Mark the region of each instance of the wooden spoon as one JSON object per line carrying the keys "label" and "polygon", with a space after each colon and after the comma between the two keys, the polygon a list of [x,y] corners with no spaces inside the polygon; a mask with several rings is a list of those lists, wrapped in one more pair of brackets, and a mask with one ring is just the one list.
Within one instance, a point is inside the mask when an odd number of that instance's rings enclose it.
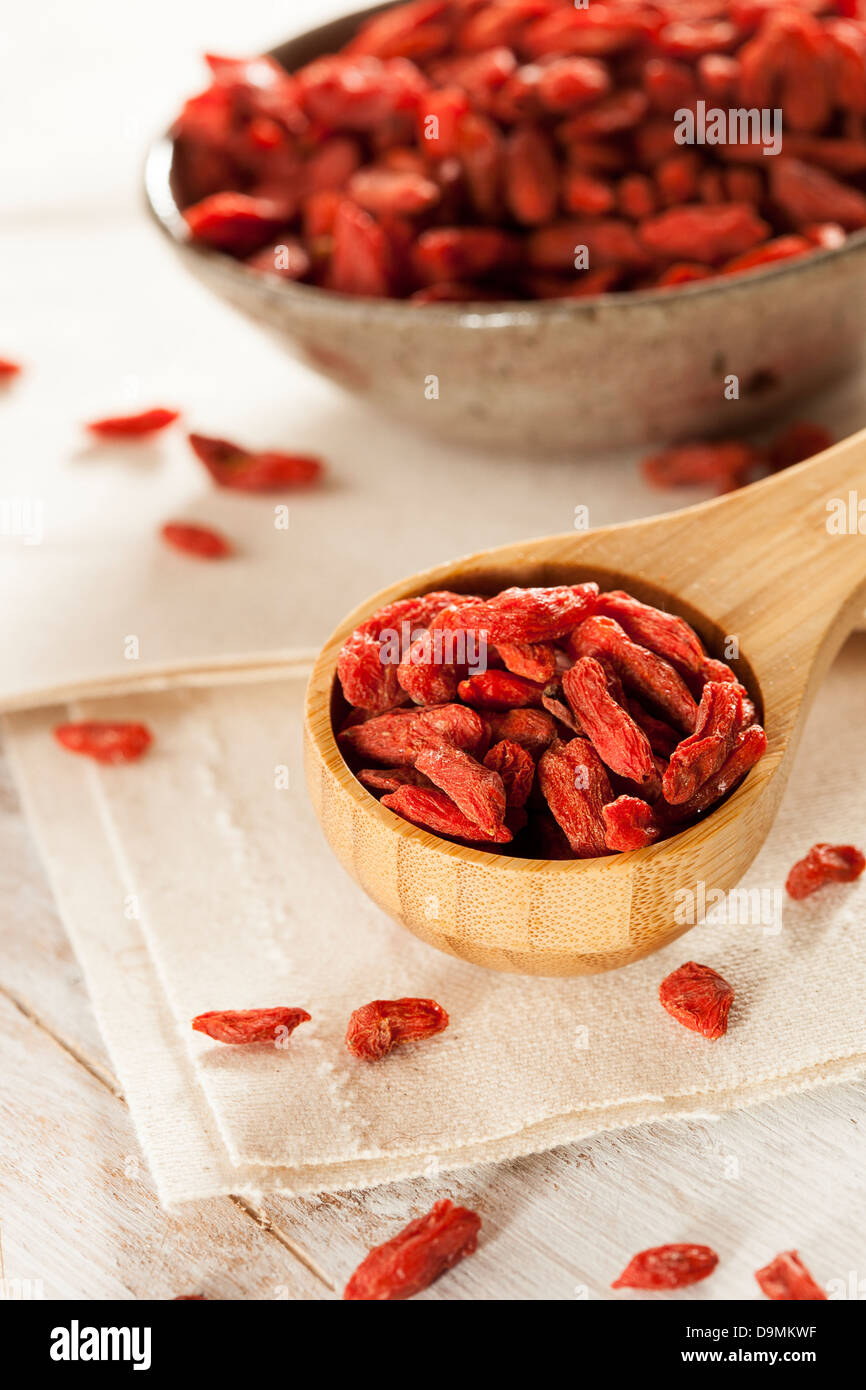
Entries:
{"label": "wooden spoon", "polygon": [[[620,967],[661,947],[689,928],[676,917],[677,889],[729,890],[752,862],[772,825],[808,708],[830,662],[862,613],[866,594],[866,435],[866,430],[808,461],[733,494],[680,511],[639,522],[501,546],[415,575],[370,598],[343,621],[319,656],[307,690],[306,761],[310,796],[328,839],[341,862],[382,909],[430,944],[472,962],[501,970],[550,975],[580,974]],[[759,705],[768,738],[767,754],[732,795],[703,821],[649,848],[594,860],[548,861],[521,859],[458,846],[412,826],[379,805],[351,773],[334,741],[333,724],[347,713],[334,671],[341,643],[357,624],[386,602],[437,588],[490,594],[508,585],[544,585],[592,578],[604,588],[621,587],[681,614],[697,628],[713,655],[725,656],[725,639],[735,639],[741,655],[731,662]],[[860,776],[861,748],[851,749],[851,776]],[[804,846],[791,846],[792,861]]]}

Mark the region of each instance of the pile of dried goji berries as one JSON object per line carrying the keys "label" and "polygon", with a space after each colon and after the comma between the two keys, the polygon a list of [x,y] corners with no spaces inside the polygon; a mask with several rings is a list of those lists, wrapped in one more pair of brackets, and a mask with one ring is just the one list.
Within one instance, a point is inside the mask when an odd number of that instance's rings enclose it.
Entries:
{"label": "pile of dried goji berries", "polygon": [[[836,246],[866,223],[866,26],[855,0],[610,0],[577,7],[572,0],[412,0],[368,21],[339,53],[321,57],[290,75],[268,58],[238,61],[208,56],[214,83],[186,104],[175,125],[177,183],[192,238],[244,260],[253,268],[355,295],[406,297],[422,302],[485,298],[562,298],[656,286],[674,286]],[[783,111],[781,151],[767,155],[756,128],[736,129],[730,143],[701,143],[676,121],[676,112]]]}
{"label": "pile of dried goji berries", "polygon": [[345,698],[353,708],[338,731],[340,747],[361,782],[391,810],[415,824],[452,839],[541,858],[591,857],[645,846],[677,832],[717,804],[762,756],[767,743],[752,700],[729,665],[707,655],[695,631],[681,618],[641,602],[623,591],[600,592],[596,583],[508,589],[489,599],[442,590],[389,604],[359,626],[343,644],[337,667]]}

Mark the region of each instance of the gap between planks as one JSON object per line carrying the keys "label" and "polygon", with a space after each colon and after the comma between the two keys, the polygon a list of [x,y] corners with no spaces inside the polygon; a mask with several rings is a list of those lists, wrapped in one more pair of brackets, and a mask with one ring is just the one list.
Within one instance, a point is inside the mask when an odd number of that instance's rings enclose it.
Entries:
{"label": "gap between planks", "polygon": [[[24,1017],[104,1087],[121,1103],[126,1107],[126,1100],[117,1078],[107,1069],[88,1056],[52,1028],[36,1011],[14,992],[0,984],[0,994]],[[260,1229],[265,1235],[273,1238],[296,1260],[332,1293],[337,1293],[337,1284],[296,1241],[261,1210],[246,1199],[230,1193],[227,1199]]]}

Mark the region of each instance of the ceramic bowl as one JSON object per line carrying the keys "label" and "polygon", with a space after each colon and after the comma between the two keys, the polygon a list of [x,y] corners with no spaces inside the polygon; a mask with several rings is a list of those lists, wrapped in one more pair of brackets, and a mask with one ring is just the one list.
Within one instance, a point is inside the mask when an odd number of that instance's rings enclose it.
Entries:
{"label": "ceramic bowl", "polygon": [[[855,234],[841,247],[749,274],[679,288],[601,296],[579,301],[422,305],[351,297],[254,273],[228,256],[190,244],[172,189],[172,141],[165,135],[152,145],[146,164],[146,192],[153,216],[189,270],[222,298],[277,335],[305,363],[382,410],[427,433],[470,444],[523,452],[564,451],[572,454],[720,432],[750,428],[856,367],[866,338],[861,292],[866,274],[866,233]],[[378,6],[312,29],[271,52],[289,71],[344,44],[364,18],[390,6]],[[725,376],[734,373],[741,393],[734,412],[724,393]],[[439,399],[426,399],[425,381],[438,376]]]}

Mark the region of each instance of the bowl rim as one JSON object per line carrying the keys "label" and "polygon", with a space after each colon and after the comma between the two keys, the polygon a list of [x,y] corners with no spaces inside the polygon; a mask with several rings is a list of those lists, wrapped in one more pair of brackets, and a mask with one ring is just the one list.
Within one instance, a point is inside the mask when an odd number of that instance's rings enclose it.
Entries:
{"label": "bowl rim", "polygon": [[[175,247],[206,262],[227,280],[243,286],[255,285],[320,314],[330,306],[335,314],[363,313],[384,322],[419,324],[427,320],[468,328],[520,327],[542,320],[592,320],[601,312],[619,313],[638,308],[692,303],[728,292],[745,294],[761,285],[866,251],[866,228],[850,233],[840,247],[818,248],[807,255],[793,257],[730,276],[715,275],[708,279],[677,286],[598,294],[579,299],[543,300],[488,300],[417,304],[404,300],[349,295],[255,271],[227,254],[193,242],[171,189],[170,178],[174,142],[170,127],[152,141],[145,156],[143,179],[146,203],[154,220]],[[289,45],[312,40],[340,26],[372,17],[393,7],[399,0],[390,0],[342,15],[291,36],[265,53],[279,62],[278,54]]]}
{"label": "bowl rim", "polygon": [[[352,797],[361,810],[404,839],[411,840],[428,850],[459,861],[463,867],[478,867],[512,874],[548,872],[587,872],[594,867],[609,873],[631,875],[637,863],[648,862],[667,851],[675,839],[684,850],[700,840],[710,816],[721,815],[744,796],[753,796],[763,791],[763,780],[753,778],[754,767],[712,812],[678,831],[642,848],[593,857],[565,859],[538,859],[461,844],[418,826],[388,809],[357,778],[341,751],[330,708],[337,675],[337,658],[347,636],[376,609],[404,597],[442,587],[457,568],[488,555],[488,550],[452,559],[395,582],[365,599],[344,617],[322,645],[309,676],[305,693],[303,720],[305,734],[322,766]],[[769,763],[765,771],[775,774],[777,757],[768,750],[760,764]],[[531,546],[534,539],[552,540],[557,537],[542,537],[519,541],[518,546]]]}

